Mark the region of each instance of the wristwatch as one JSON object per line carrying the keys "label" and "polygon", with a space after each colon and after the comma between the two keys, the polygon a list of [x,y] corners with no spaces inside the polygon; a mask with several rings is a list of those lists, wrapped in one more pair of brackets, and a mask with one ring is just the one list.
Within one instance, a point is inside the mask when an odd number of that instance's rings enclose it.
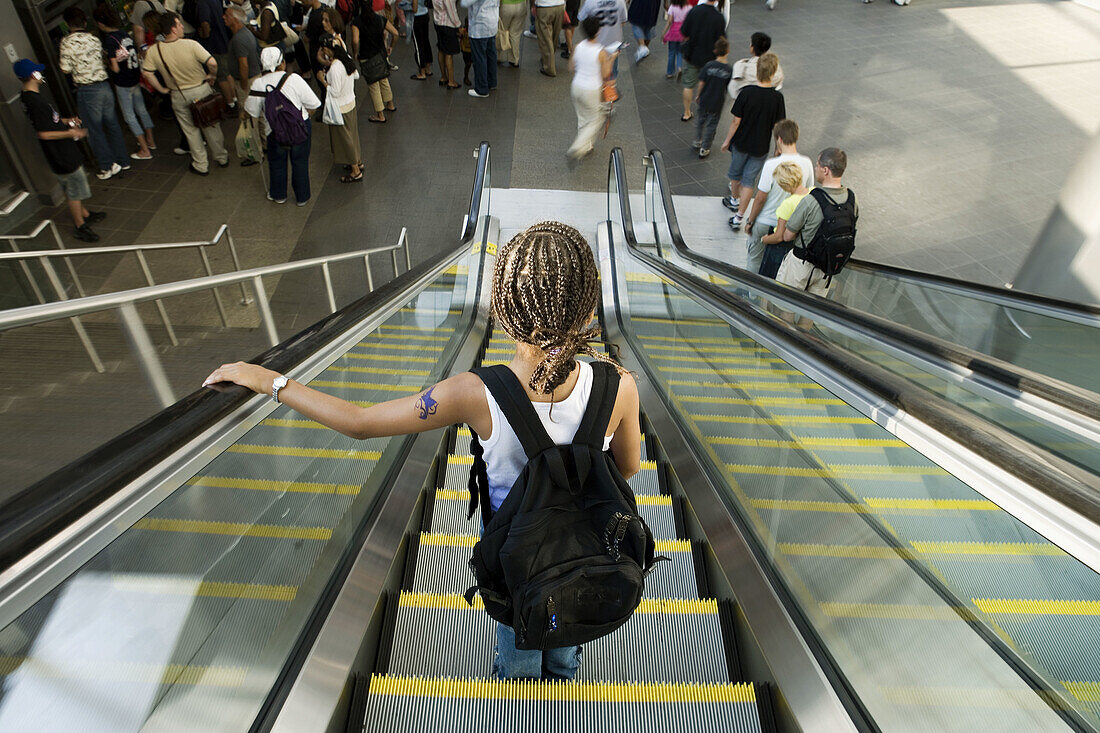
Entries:
{"label": "wristwatch", "polygon": [[271,396],[276,403],[280,402],[278,395],[280,390],[288,384],[289,380],[286,376],[278,375],[273,381]]}

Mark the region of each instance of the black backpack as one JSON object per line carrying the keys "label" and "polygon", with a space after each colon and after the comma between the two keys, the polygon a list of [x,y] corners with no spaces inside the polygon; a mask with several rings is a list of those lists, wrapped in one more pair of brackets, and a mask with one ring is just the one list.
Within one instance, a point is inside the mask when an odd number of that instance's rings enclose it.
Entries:
{"label": "black backpack", "polygon": [[[809,194],[816,200],[823,214],[823,221],[810,243],[793,249],[795,256],[811,264],[827,276],[827,287],[831,280],[832,276],[839,272],[850,258],[854,250],[857,218],[855,195],[849,188],[847,200],[841,204],[836,203],[825,191],[819,188],[813,188]],[[807,290],[809,285],[809,277],[807,283]]]}
{"label": "black backpack", "polygon": [[572,444],[559,446],[552,442],[517,377],[504,365],[472,370],[488,388],[523,447],[529,460],[496,513],[490,508],[486,470],[481,447],[473,436],[470,447],[475,458],[470,480],[470,517],[480,500],[484,533],[474,547],[470,565],[477,583],[464,594],[471,606],[475,592],[480,594],[488,615],[515,630],[517,649],[542,650],[583,644],[612,632],[628,620],[641,601],[645,578],[658,560],[651,531],[638,514],[634,495],[602,444],[616,398],[619,378],[613,365],[593,363],[593,385],[588,404]]}

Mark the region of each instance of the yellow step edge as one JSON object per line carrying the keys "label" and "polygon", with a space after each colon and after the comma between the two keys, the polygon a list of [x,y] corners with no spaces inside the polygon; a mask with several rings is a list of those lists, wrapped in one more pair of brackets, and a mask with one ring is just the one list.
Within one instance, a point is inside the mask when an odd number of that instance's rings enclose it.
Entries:
{"label": "yellow step edge", "polygon": [[729,390],[740,390],[748,392],[757,391],[790,391],[795,392],[801,390],[823,390],[824,388],[817,384],[810,382],[796,383],[780,381],[725,382],[704,382],[688,380],[680,380],[672,379],[666,381],[669,386],[678,387],[686,387]]}
{"label": "yellow step edge", "polygon": [[[367,342],[360,342],[356,346],[375,349],[401,351],[437,351],[442,352],[445,347],[441,346],[431,346],[420,344],[405,344],[401,343],[395,344]],[[391,355],[391,358],[403,358],[396,355]]]}
{"label": "yellow step edge", "polygon": [[778,369],[766,366],[738,368],[713,368],[662,366],[656,366],[659,372],[674,373],[733,376],[751,376],[763,373],[768,374],[787,376],[804,376],[801,371],[790,369]]}
{"label": "yellow step edge", "polygon": [[[423,532],[419,535],[419,545],[430,546],[465,547],[472,548],[481,537],[474,535],[461,535]],[[657,554],[666,553],[691,552],[691,545],[689,540],[659,540],[655,542]]]}
{"label": "yellow step edge", "polygon": [[1071,693],[1075,698],[1083,702],[1100,703],[1100,682],[1088,681],[1062,681],[1062,683]]}
{"label": "yellow step edge", "polygon": [[416,307],[404,307],[399,309],[399,312],[418,314],[443,314],[456,315],[461,313],[461,309],[453,309],[431,308],[418,306]]}
{"label": "yellow step edge", "polygon": [[418,357],[402,355],[382,354],[371,354],[348,351],[341,357],[344,358],[362,360],[385,361],[392,363],[395,359],[399,359],[404,362],[412,362],[430,364],[434,364],[438,362],[438,358],[428,357]]}
{"label": "yellow step edge", "polygon": [[1000,508],[989,500],[969,499],[904,499],[865,497],[864,502],[873,509],[905,509],[933,510],[994,511]]}
{"label": "yellow step edge", "polygon": [[886,546],[850,546],[804,543],[779,543],[778,548],[783,554],[793,556],[854,558],[896,560],[916,558],[916,553],[904,548],[894,548]]}
{"label": "yellow step edge", "polygon": [[[261,425],[276,427],[281,427],[307,429],[318,429],[329,430],[330,428],[315,421],[303,419],[294,419],[268,418],[261,421]],[[366,403],[358,402],[363,406],[369,406],[375,403]]]}
{"label": "yellow step edge", "polygon": [[37,678],[94,680],[98,681],[129,682],[165,685],[177,684],[202,686],[235,687],[242,685],[248,672],[246,668],[236,667],[169,664],[165,665],[136,662],[121,662],[98,659],[86,662],[67,660],[61,665],[51,661],[40,661],[32,657],[0,656],[0,676],[9,676],[17,671]]}
{"label": "yellow step edge", "polygon": [[737,344],[749,345],[755,348],[759,348],[759,345],[751,339],[745,338],[721,337],[698,337],[639,335],[638,338],[643,341],[657,341],[674,342],[685,345],[691,344],[686,348],[693,348],[697,344],[721,344],[727,346]]}
{"label": "yellow step edge", "polygon": [[973,603],[983,612],[993,614],[1057,615],[1088,616],[1100,616],[1100,601],[1070,600],[1016,599],[972,599]]}
{"label": "yellow step edge", "polygon": [[677,400],[688,403],[727,404],[732,404],[756,406],[778,406],[801,407],[809,405],[847,405],[843,400],[832,398],[779,397],[734,398],[730,397],[710,396],[676,395]]}
{"label": "yellow step edge", "polygon": [[[720,327],[728,328],[730,326],[726,322],[718,320],[691,318],[672,319],[644,316],[631,316],[631,320],[646,323],[655,323],[682,326],[697,326]],[[679,340],[694,340],[686,336],[681,336]]]}
{"label": "yellow step edge", "polygon": [[864,417],[842,417],[823,415],[773,415],[767,418],[720,415],[691,414],[687,416],[698,422],[716,422],[738,424],[776,425],[845,424],[874,424],[872,420]]}
{"label": "yellow step edge", "polygon": [[[665,599],[643,598],[634,613],[646,614],[687,615],[714,615],[718,614],[717,601],[713,599]],[[457,610],[485,610],[480,596],[475,596],[472,605],[468,604],[463,596],[458,594],[439,594],[402,591],[399,602],[399,607],[412,608]]]}
{"label": "yellow step edge", "polygon": [[902,441],[893,439],[830,438],[821,438],[793,436],[793,440],[782,440],[749,438],[707,437],[706,442],[715,445],[731,445],[757,447],[797,448],[852,448],[869,449],[885,447],[904,447],[908,445]]}
{"label": "yellow step edge", "polygon": [[[733,473],[781,476],[821,477],[824,478],[837,477],[856,478],[869,476],[895,478],[906,476],[949,475],[940,467],[860,465],[854,464],[830,464],[823,468],[794,467],[740,464],[728,463],[725,468]],[[868,504],[873,506],[872,501],[899,501],[897,500],[867,500]],[[920,500],[904,500],[923,502],[927,500]],[[961,501],[959,500],[937,500],[941,501]]]}
{"label": "yellow step edge", "polygon": [[[469,494],[467,490],[458,490],[438,489],[436,492],[436,501],[459,501],[468,502],[469,498]],[[672,497],[663,495],[639,495],[635,497],[637,505],[666,506],[671,506],[672,501]]]}
{"label": "yellow step edge", "polygon": [[125,591],[132,591],[163,595],[184,595],[188,596],[279,601],[291,601],[295,599],[298,586],[225,582],[203,581],[197,585],[168,577],[142,577],[120,574],[112,577],[111,584],[113,588]]}
{"label": "yellow step edge", "polygon": [[310,387],[321,387],[363,389],[394,392],[413,393],[420,391],[423,387],[419,387],[361,382],[334,381],[328,380],[312,380],[309,384]]}
{"label": "yellow step edge", "polygon": [[361,489],[358,485],[312,482],[296,482],[267,479],[246,479],[200,475],[189,479],[186,484],[204,487],[249,490],[345,495],[357,495]]}
{"label": "yellow step edge", "polygon": [[235,444],[226,449],[227,452],[248,454],[339,459],[348,459],[377,461],[381,455],[380,451],[371,450],[327,449],[241,444]]}
{"label": "yellow step edge", "polygon": [[[413,376],[426,377],[430,375],[430,370],[420,370],[398,369],[390,367],[329,366],[325,371],[330,372],[364,373],[375,374],[393,374],[407,376]],[[421,361],[415,358],[402,356],[401,359],[405,361]],[[379,357],[392,361],[395,357],[390,356],[386,357]]]}
{"label": "yellow step edge", "polygon": [[777,510],[867,514],[879,511],[929,511],[933,510],[960,511],[990,511],[1000,509],[994,503],[981,500],[896,500],[888,499],[876,500],[873,506],[868,499],[866,504],[855,504],[843,502],[803,500],[753,499],[749,502],[755,508]]}
{"label": "yellow step edge", "polygon": [[489,699],[564,702],[642,703],[667,703],[674,704],[697,703],[733,703],[756,704],[755,691],[752,683],[627,683],[508,680],[504,681],[467,678],[431,678],[372,675],[370,683],[370,695],[375,696],[398,697],[428,697],[450,699]]}
{"label": "yellow step edge", "polygon": [[133,524],[135,529],[205,534],[290,539],[329,540],[332,534],[331,529],[320,527],[303,527],[224,522],[193,520],[151,518],[146,517]]}
{"label": "yellow step edge", "polygon": [[[385,346],[387,341],[392,340],[411,340],[437,342],[442,342],[449,341],[452,336],[429,336],[417,333],[412,334],[394,333],[387,334],[371,334],[366,337],[374,340],[368,341],[360,341],[357,345],[362,347]],[[433,332],[439,331],[444,329],[425,329],[426,331]],[[404,330],[420,331],[420,329],[409,327]]]}
{"label": "yellow step edge", "polygon": [[1052,544],[1046,543],[983,542],[967,542],[911,542],[915,550],[923,554],[964,555],[1016,555],[1039,556],[1066,556],[1065,552],[1060,548]]}

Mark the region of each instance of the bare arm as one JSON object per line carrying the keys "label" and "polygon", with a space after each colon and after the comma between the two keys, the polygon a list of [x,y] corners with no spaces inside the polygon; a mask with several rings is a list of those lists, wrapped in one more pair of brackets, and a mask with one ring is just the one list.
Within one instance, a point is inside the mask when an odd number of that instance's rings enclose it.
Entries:
{"label": "bare arm", "polygon": [[[778,244],[784,241],[791,241],[785,237],[789,231],[787,228],[787,219],[779,218],[776,230],[771,234],[767,235],[761,239],[761,242],[767,245]],[[794,238],[792,233],[791,239]]]}
{"label": "bare arm", "polygon": [[167,94],[171,91],[159,82],[154,72],[145,70],[143,68],[142,73],[143,78],[150,84],[150,86],[162,94]]}
{"label": "bare arm", "polygon": [[729,151],[732,139],[741,121],[741,118],[735,116],[732,120],[725,140],[721,148],[724,151]]}
{"label": "bare arm", "polygon": [[37,138],[44,140],[58,140],[67,139],[78,140],[87,136],[87,130],[82,128],[67,130],[37,132]]}
{"label": "bare arm", "polygon": [[751,204],[746,220],[744,228],[747,234],[752,234],[751,230],[752,226],[762,209],[768,194],[768,191],[757,191],[757,192]]}
{"label": "bare arm", "polygon": [[799,232],[789,229],[785,227],[786,222],[780,219],[780,223],[784,225],[784,231],[782,235],[782,240],[785,242],[791,242],[797,237]]}
{"label": "bare arm", "polygon": [[629,478],[637,473],[640,467],[640,458],[641,454],[640,437],[639,397],[635,381],[629,373],[624,373],[621,377],[614,411],[607,430],[614,432],[610,447],[617,467],[625,478]]}
{"label": "bare arm", "polygon": [[241,82],[241,86],[247,88],[248,72],[248,68],[247,57],[243,56],[237,58],[238,70],[239,74],[238,78]]}

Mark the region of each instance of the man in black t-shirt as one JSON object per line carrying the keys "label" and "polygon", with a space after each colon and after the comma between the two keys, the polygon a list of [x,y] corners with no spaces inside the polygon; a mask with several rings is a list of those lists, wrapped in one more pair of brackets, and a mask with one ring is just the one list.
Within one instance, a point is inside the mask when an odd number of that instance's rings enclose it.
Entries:
{"label": "man in black t-shirt", "polygon": [[23,83],[21,98],[24,108],[38,137],[49,166],[57,177],[68,202],[75,229],[74,235],[77,239],[88,242],[96,242],[99,238],[89,225],[105,218],[103,212],[91,212],[85,208],[82,202],[91,196],[88,180],[83,169],[84,157],[76,141],[87,137],[87,130],[80,127],[80,118],[62,118],[53,106],[44,100],[39,90],[44,81],[42,74],[46,67],[27,59],[21,59],[13,65],[14,72]]}
{"label": "man in black t-shirt", "polygon": [[683,110],[681,120],[685,122],[693,118],[691,107],[694,96],[694,88],[698,81],[700,69],[715,58],[714,45],[718,38],[725,38],[726,19],[720,10],[726,0],[711,0],[707,2],[701,2],[689,12],[681,26],[681,33],[684,37],[681,48],[683,60],[681,75]]}
{"label": "man in black t-shirt", "polygon": [[738,95],[732,109],[733,118],[726,138],[721,149],[731,153],[731,162],[728,174],[730,181],[730,195],[722,199],[723,205],[737,213],[728,222],[735,231],[739,230],[749,204],[754,195],[756,182],[769,152],[775,124],[786,117],[785,103],[782,93],[773,88],[772,80],[778,65],[778,58],[771,52],[761,55],[757,64],[757,83],[743,88]]}

